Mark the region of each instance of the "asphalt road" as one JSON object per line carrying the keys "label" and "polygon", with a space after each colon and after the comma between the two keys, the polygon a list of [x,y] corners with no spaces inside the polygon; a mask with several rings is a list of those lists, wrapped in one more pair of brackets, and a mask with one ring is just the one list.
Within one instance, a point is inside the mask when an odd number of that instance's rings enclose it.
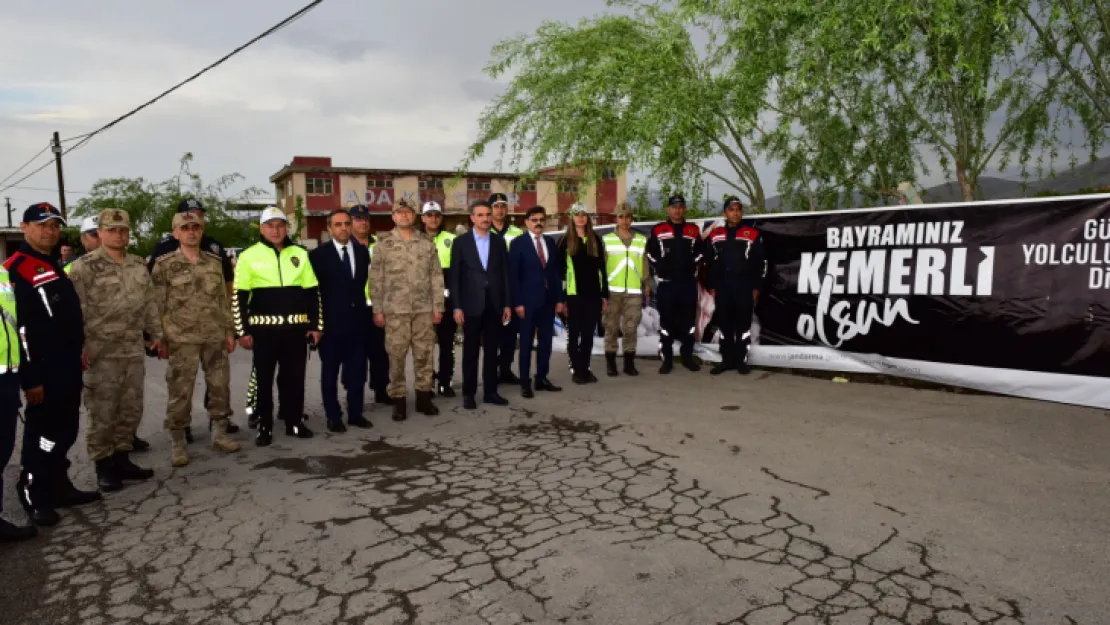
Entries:
{"label": "asphalt road", "polygon": [[[462,411],[459,400],[437,400],[444,414],[393,423],[385,406],[369,410],[374,429],[335,435],[324,432],[314,358],[307,392],[313,440],[290,439],[279,428],[273,447],[256,449],[245,430],[242,452],[224,457],[208,448],[198,391],[192,465],[170,469],[168,436],[160,430],[165,404],[164,365],[148,360],[145,434],[155,447],[135,459],[156,469],[155,479],[107,496],[106,502],[67,512],[63,522],[33,542],[0,547],[0,623],[103,624],[525,623],[640,624],[1101,624],[1110,622],[1110,413],[1030,401],[828,381],[767,372],[717,377],[681,371],[663,378],[644,360],[638,380],[624,376],[585,387],[571,385],[557,353],[555,381],[566,389],[528,401],[506,388],[511,407]],[[237,351],[232,368],[239,422],[249,362]],[[74,450],[78,484],[92,486],[94,476],[82,448]],[[16,467],[6,469],[5,514],[22,516],[11,490]]]}

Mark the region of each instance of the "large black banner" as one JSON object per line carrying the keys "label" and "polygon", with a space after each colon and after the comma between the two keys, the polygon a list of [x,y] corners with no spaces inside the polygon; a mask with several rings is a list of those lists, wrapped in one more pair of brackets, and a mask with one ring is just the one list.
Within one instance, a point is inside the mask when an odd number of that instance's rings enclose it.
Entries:
{"label": "large black banner", "polygon": [[1043,202],[963,205],[951,207],[849,212],[757,220],[771,258],[766,295],[758,309],[761,345],[823,345],[845,351],[943,363],[1095,376],[1110,376],[1110,197]]}

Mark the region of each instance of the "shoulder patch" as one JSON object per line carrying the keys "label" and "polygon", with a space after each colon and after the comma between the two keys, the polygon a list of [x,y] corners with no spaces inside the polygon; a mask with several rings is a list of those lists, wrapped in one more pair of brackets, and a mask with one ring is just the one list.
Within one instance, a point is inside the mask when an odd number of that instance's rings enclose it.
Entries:
{"label": "shoulder patch", "polygon": [[737,238],[749,241],[754,241],[759,237],[759,232],[757,229],[750,227],[742,227],[737,230]]}
{"label": "shoulder patch", "polygon": [[295,267],[299,267],[300,263],[300,258],[297,256],[292,256],[290,259],[291,264]]}

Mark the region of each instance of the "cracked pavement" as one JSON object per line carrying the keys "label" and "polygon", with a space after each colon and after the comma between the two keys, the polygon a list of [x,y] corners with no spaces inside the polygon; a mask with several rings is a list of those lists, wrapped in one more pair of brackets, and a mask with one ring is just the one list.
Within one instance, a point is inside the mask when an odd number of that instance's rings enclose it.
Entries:
{"label": "cracked pavement", "polygon": [[[461,411],[460,400],[437,400],[444,414],[393,423],[385,406],[368,410],[374,429],[335,435],[323,431],[315,359],[311,361],[307,403],[317,438],[306,442],[276,434],[274,446],[222,456],[208,448],[198,392],[190,466],[170,469],[168,436],[159,430],[166,400],[162,364],[148,361],[146,408],[142,430],[155,447],[135,459],[156,469],[156,478],[107,496],[106,502],[64,512],[64,521],[30,543],[0,546],[0,623],[215,623],[420,623],[481,624],[546,623],[877,625],[1105,623],[1110,557],[1106,488],[1110,483],[1110,416],[1103,411],[1010,399],[852,384],[762,372],[744,378],[676,372],[662,384],[648,361],[637,379],[624,376],[526,401],[509,389],[510,407]],[[250,361],[239,351],[233,357],[233,391],[241,398]],[[82,449],[75,449],[78,485],[95,481]],[[15,466],[5,471],[7,515],[21,516],[11,490]]]}

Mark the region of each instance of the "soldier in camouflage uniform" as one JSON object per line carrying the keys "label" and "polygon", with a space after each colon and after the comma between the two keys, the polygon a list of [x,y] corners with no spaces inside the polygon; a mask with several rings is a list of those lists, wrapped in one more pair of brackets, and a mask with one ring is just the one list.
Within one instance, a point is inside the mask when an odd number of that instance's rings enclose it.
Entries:
{"label": "soldier in camouflage uniform", "polygon": [[86,336],[83,358],[89,363],[84,380],[85,390],[84,399],[89,418],[86,439],[89,457],[95,462],[99,488],[104,491],[119,490],[123,480],[143,480],[153,476],[153,471],[135,466],[129,458],[134,433],[143,414],[144,354],[143,331],[151,336],[151,349],[161,349],[162,330],[153,296],[153,286],[142,259],[125,251],[129,242],[130,219],[127,212],[119,209],[108,209],[100,212],[98,229],[101,247],[74,262],[70,276],[81,302]]}
{"label": "soldier in camouflage uniform", "polygon": [[168,401],[165,424],[172,438],[171,465],[177,468],[189,463],[185,428],[189,426],[198,364],[203,368],[209,398],[208,407],[212,425],[212,448],[218,451],[233,452],[240,450],[240,445],[228,437],[228,418],[231,413],[229,381],[230,375],[228,356],[235,348],[234,329],[229,301],[224,287],[221,258],[218,254],[200,247],[204,221],[194,213],[177,213],[173,220],[173,235],[180,243],[178,249],[157,259],[151,276],[154,287],[154,299],[164,326],[165,347],[160,355],[169,359],[166,374]]}
{"label": "soldier in camouflage uniform", "polygon": [[435,246],[428,236],[414,228],[415,207],[408,199],[402,199],[395,207],[393,213],[395,229],[380,236],[373,252],[370,277],[371,299],[374,303],[374,323],[386,330],[385,340],[390,362],[390,382],[388,392],[393,401],[393,419],[400,422],[407,418],[405,366],[410,346],[413,353],[417,411],[430,416],[439,413],[432,401],[433,377],[433,358],[436,341],[435,325],[441,321],[444,309],[444,281]]}

